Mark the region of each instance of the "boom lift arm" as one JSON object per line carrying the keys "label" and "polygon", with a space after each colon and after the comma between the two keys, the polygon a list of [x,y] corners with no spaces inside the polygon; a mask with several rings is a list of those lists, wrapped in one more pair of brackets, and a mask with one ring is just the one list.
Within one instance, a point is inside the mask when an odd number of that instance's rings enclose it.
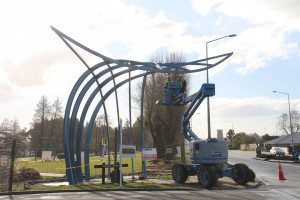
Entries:
{"label": "boom lift arm", "polygon": [[203,84],[199,90],[199,91],[190,96],[186,98],[182,98],[185,93],[181,93],[179,92],[181,87],[180,83],[176,82],[169,82],[166,93],[166,99],[157,101],[157,104],[164,105],[168,105],[179,106],[188,105],[181,118],[181,131],[186,139],[190,142],[194,140],[200,140],[198,136],[192,131],[189,125],[189,121],[198,108],[202,102],[206,97],[214,96],[215,94],[215,84]]}
{"label": "boom lift arm", "polygon": [[182,119],[181,126],[182,124],[181,130],[185,137],[189,142],[193,140],[200,140],[196,134],[191,130],[189,125],[189,121],[198,108],[202,102],[206,97],[214,96],[215,94],[215,84],[203,84],[199,91],[194,95],[193,94],[193,99],[191,99],[191,102],[186,109],[182,116],[181,121]]}

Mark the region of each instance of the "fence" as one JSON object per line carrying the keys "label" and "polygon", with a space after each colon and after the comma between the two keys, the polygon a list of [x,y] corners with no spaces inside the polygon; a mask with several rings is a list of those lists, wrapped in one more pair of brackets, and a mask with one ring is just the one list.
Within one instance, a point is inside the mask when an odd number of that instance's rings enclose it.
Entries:
{"label": "fence", "polygon": [[8,185],[9,179],[9,168],[8,168],[4,166],[0,166],[0,192],[8,191],[9,189],[9,183]]}
{"label": "fence", "polygon": [[4,190],[12,191],[13,178],[13,174],[14,170],[13,171],[14,165],[15,152],[16,144],[16,140],[13,140],[11,146],[11,150],[10,152],[9,146],[2,146],[1,149],[0,154],[1,158],[0,163],[0,175],[1,179],[0,186],[0,191],[6,191]]}
{"label": "fence", "polygon": [[240,150],[245,151],[255,151],[257,146],[256,144],[241,144],[240,146]]}

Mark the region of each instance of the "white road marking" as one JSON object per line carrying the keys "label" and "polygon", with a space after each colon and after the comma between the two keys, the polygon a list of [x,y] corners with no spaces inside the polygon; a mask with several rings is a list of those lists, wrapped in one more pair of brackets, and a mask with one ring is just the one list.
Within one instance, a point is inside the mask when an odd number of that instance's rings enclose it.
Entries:
{"label": "white road marking", "polygon": [[260,176],[265,176],[266,178],[266,175],[262,174],[261,174],[258,176],[255,177],[258,178],[262,183],[263,181],[263,184],[267,185],[271,185]]}

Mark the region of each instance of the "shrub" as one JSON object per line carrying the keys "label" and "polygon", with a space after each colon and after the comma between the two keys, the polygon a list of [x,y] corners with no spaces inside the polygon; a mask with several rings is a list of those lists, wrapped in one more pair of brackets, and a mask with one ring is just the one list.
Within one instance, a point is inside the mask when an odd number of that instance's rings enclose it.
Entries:
{"label": "shrub", "polygon": [[40,173],[35,169],[31,168],[27,168],[23,167],[25,168],[21,168],[19,173],[18,175],[18,179],[19,181],[23,181],[40,180],[41,178]]}

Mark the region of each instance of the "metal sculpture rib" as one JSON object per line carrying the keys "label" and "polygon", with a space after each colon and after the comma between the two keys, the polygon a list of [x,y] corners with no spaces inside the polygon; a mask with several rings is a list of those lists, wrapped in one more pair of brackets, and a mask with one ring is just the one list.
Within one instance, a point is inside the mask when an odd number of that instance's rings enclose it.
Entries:
{"label": "metal sculpture rib", "polygon": [[[108,165],[110,165],[110,145],[108,123],[108,116],[105,105],[105,102],[112,93],[115,93],[115,97],[117,108],[117,119],[119,123],[119,103],[117,89],[129,82],[136,79],[143,78],[142,95],[141,99],[143,100],[143,97],[145,82],[147,75],[155,73],[165,73],[182,74],[198,72],[206,70],[216,66],[230,57],[233,53],[229,53],[190,62],[174,63],[164,63],[142,62],[130,60],[118,59],[113,59],[105,56],[85,46],[51,26],[52,29],[76,55],[88,69],[81,75],[71,91],[68,100],[65,111],[63,135],[65,160],[66,164],[66,172],[68,180],[71,185],[81,183],[83,180],[81,165],[81,144],[83,132],[83,127],[87,113],[91,109],[90,107],[97,94],[100,94],[101,99],[95,107],[89,120],[86,135],[84,149],[84,162],[85,180],[90,181],[90,168],[89,157],[90,143],[93,127],[96,117],[103,105],[106,124],[106,133],[108,140]],[[99,57],[103,61],[91,67],[84,60],[75,50],[71,45],[71,43],[95,56]],[[76,148],[74,153],[74,142],[76,118],[81,104],[83,106],[78,125],[76,135]],[[129,74],[129,78],[123,80],[118,83],[114,80],[127,73]],[[95,83],[97,87],[88,95],[86,102],[82,102],[87,93]],[[142,149],[144,146],[143,124],[141,124],[142,129],[141,133],[142,143]],[[141,73],[132,77],[130,74],[131,72],[139,70]],[[217,60],[216,62],[207,64],[206,60]],[[109,87],[106,93],[102,92],[103,87]],[[143,123],[143,110],[141,110],[141,123]],[[107,77],[101,82],[98,80],[103,77]],[[146,171],[146,166],[144,162],[143,165],[144,171]],[[86,79],[90,76],[93,76],[88,80]],[[94,72],[100,70],[97,74]],[[115,74],[114,70],[118,70]],[[191,69],[192,66],[196,69]],[[86,82],[84,86],[81,85]],[[74,155],[75,153],[76,161]],[[108,170],[110,173],[110,168]]]}

